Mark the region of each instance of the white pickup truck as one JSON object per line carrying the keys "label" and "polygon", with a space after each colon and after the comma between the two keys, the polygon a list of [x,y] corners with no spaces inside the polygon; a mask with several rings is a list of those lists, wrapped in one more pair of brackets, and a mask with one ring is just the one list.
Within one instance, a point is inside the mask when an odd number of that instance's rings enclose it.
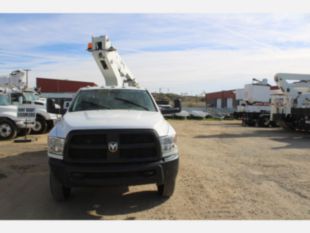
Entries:
{"label": "white pickup truck", "polygon": [[178,169],[179,157],[176,142],[176,132],[163,116],[148,90],[136,88],[83,88],[77,94],[70,107],[61,120],[57,122],[55,126],[49,134],[48,143],[48,153],[50,169],[50,186],[53,197],[57,200],[64,200],[69,197],[71,188],[77,186],[124,185],[133,185],[153,183],[157,184],[160,195],[167,197],[171,196],[174,190]]}
{"label": "white pickup truck", "polygon": [[[106,81],[107,87],[89,87],[80,89],[74,98],[69,108],[62,118],[55,125],[48,137],[48,152],[50,171],[50,189],[54,199],[60,201],[69,198],[71,187],[83,186],[124,185],[157,184],[159,194],[164,197],[170,197],[174,191],[179,162],[178,148],[176,144],[176,133],[172,126],[165,120],[162,114],[166,111],[170,113],[181,111],[181,105],[171,109],[161,111],[150,93],[145,89],[140,87],[134,79],[107,37],[93,37],[93,43],[88,45],[88,50],[92,52],[99,67]],[[47,103],[48,112],[57,112],[51,99]]]}

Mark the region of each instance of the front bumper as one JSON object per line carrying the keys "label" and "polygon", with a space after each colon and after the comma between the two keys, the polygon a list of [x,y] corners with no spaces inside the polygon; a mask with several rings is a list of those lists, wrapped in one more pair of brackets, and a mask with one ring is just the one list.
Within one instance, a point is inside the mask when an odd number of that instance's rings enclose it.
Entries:
{"label": "front bumper", "polygon": [[56,177],[63,185],[68,187],[89,186],[127,185],[135,185],[156,183],[157,184],[164,184],[165,179],[175,179],[178,173],[179,161],[178,153],[169,157],[161,159],[160,161],[146,163],[108,164],[103,165],[73,164],[69,164],[59,159],[49,158],[49,164],[51,172],[53,172]]}
{"label": "front bumper", "polygon": [[35,126],[35,122],[31,122],[19,121],[15,121],[15,123],[18,128],[24,128],[22,129],[26,128],[30,129],[28,128],[33,128]]}
{"label": "front bumper", "polygon": [[50,119],[49,120],[53,121],[55,123],[57,120],[58,119],[62,116],[58,114],[55,114],[49,113],[49,117]]}

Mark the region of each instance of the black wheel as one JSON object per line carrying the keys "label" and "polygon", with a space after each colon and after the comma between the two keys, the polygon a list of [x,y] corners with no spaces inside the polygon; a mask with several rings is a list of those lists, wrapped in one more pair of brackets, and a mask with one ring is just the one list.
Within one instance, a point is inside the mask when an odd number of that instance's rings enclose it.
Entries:
{"label": "black wheel", "polygon": [[47,124],[46,120],[42,117],[41,116],[37,116],[35,123],[35,125],[32,129],[32,133],[37,134],[42,134],[46,132],[47,130]]}
{"label": "black wheel", "polygon": [[247,126],[246,122],[244,121],[246,120],[242,120],[242,126],[245,127]]}
{"label": "black wheel", "polygon": [[171,197],[174,192],[175,188],[175,179],[171,180],[166,180],[164,184],[158,185],[157,186],[158,192],[160,196],[167,198]]}
{"label": "black wheel", "polygon": [[54,172],[50,172],[50,190],[52,195],[54,199],[54,200],[59,201],[63,201],[67,200],[70,196],[71,192],[71,190],[69,187],[65,187],[57,178],[53,173]]}
{"label": "black wheel", "polygon": [[14,123],[9,120],[5,119],[1,119],[3,120],[0,120],[0,140],[6,140],[14,138],[17,136],[17,128]]}
{"label": "black wheel", "polygon": [[49,132],[54,126],[54,122],[51,120],[49,121],[47,121],[47,132]]}
{"label": "black wheel", "polygon": [[260,127],[260,124],[259,120],[256,120],[254,124],[256,128],[257,127]]}
{"label": "black wheel", "polygon": [[275,123],[271,121],[269,121],[268,126],[269,128],[273,128],[276,127]]}

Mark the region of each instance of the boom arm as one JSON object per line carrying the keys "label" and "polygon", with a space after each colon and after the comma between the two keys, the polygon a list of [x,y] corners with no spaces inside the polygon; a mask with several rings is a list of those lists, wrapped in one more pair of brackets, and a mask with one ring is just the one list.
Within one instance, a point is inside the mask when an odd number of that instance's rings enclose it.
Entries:
{"label": "boom arm", "polygon": [[7,76],[1,76],[0,79],[0,87],[5,88],[12,89],[16,89],[21,90],[25,88],[24,75],[25,73],[19,70],[16,70],[12,72]]}
{"label": "boom arm", "polygon": [[119,87],[124,86],[126,82],[129,86],[133,86],[137,87],[138,84],[130,71],[121,58],[116,49],[112,47],[111,42],[107,36],[101,36],[97,37],[92,37],[92,42],[88,44],[88,51],[91,52],[105,80],[107,86],[112,86]]}
{"label": "boom arm", "polygon": [[[283,93],[294,98],[295,98],[300,94],[302,94],[310,91],[310,75],[304,74],[294,74],[284,73],[280,73],[275,75],[275,81],[280,89],[284,92]],[[297,81],[299,82],[290,83],[287,81]]]}

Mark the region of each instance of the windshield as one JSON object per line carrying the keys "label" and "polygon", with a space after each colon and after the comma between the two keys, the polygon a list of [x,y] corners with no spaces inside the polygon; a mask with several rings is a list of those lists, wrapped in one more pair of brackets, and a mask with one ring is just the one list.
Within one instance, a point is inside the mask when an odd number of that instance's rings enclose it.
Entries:
{"label": "windshield", "polygon": [[33,92],[24,92],[23,94],[24,98],[24,101],[27,102],[34,102],[38,99],[38,95],[37,97]]}
{"label": "windshield", "polygon": [[9,105],[9,101],[8,97],[4,95],[0,95],[0,106],[5,106]]}
{"label": "windshield", "polygon": [[79,111],[92,110],[115,109],[133,110],[152,111],[157,111],[152,99],[150,95],[147,91],[143,90],[114,89],[100,89],[96,90],[84,90],[79,92],[72,105],[69,111]]}

